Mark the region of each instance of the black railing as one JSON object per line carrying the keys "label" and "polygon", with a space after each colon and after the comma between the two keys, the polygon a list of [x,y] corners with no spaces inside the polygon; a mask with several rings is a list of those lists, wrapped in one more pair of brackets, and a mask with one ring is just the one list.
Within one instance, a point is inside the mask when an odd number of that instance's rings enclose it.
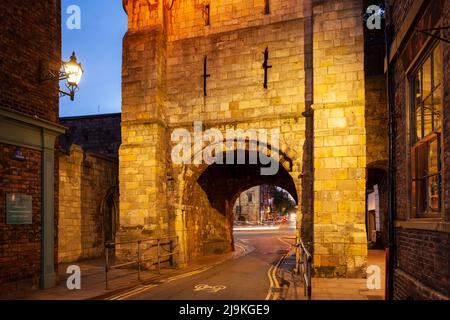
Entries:
{"label": "black railing", "polygon": [[[161,272],[161,264],[167,262],[173,265],[174,263],[173,257],[179,253],[178,246],[178,237],[166,237],[162,238],[153,238],[119,242],[105,242],[105,286],[107,291],[109,289],[108,274],[111,270],[134,265],[137,266],[137,275],[139,282],[141,279],[141,272],[143,263],[150,263],[157,266],[157,271],[159,275]],[[130,261],[119,263],[120,264],[111,263],[110,258],[110,249],[122,245],[133,245],[133,243],[137,245],[136,259]],[[150,256],[145,256],[147,250],[150,252]],[[156,248],[156,255],[154,252],[153,248]]]}
{"label": "black railing", "polygon": [[296,266],[296,273],[299,274],[302,278],[304,290],[304,294],[310,301],[312,296],[312,280],[311,282],[312,277],[311,273],[312,269],[312,256],[306,248],[302,240],[300,238],[295,246],[296,248],[297,261]]}

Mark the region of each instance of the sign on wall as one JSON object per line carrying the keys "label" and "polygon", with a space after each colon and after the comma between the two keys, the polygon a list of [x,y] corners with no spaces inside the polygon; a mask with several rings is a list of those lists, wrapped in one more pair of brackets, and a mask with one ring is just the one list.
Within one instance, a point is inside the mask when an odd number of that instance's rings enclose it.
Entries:
{"label": "sign on wall", "polygon": [[17,225],[32,224],[32,196],[23,194],[6,194],[6,223],[12,225]]}
{"label": "sign on wall", "polygon": [[17,148],[11,157],[11,159],[18,161],[25,161],[26,159],[26,158],[21,149],[19,148]]}

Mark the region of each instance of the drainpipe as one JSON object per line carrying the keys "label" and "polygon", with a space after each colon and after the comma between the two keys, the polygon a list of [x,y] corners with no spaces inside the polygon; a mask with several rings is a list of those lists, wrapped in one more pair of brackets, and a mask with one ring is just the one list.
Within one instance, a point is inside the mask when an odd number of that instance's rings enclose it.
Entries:
{"label": "drainpipe", "polygon": [[395,183],[394,179],[395,161],[394,145],[395,125],[395,114],[392,87],[392,82],[390,58],[391,50],[391,31],[390,17],[388,13],[389,5],[387,2],[386,9],[386,25],[385,29],[386,59],[386,72],[387,94],[388,117],[389,129],[389,157],[388,180],[388,248],[386,266],[387,264],[387,277],[386,300],[393,300],[394,284],[394,279],[395,241]]}
{"label": "drainpipe", "polygon": [[309,251],[314,255],[314,112],[313,108],[314,102],[314,68],[313,64],[314,54],[314,15],[313,10],[315,5],[320,3],[317,1],[309,0],[304,2],[304,31],[305,35],[304,40],[304,47],[305,97],[305,112],[301,113],[305,120],[305,140],[303,148],[302,173],[300,176],[301,180],[302,195],[300,201],[302,217],[300,234],[299,235]]}

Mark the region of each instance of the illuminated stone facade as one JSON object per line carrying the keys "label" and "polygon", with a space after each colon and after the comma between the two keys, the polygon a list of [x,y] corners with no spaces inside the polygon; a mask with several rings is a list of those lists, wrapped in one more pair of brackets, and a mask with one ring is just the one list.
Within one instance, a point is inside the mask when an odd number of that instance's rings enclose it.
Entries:
{"label": "illuminated stone facade", "polygon": [[[122,144],[119,155],[120,205],[120,230],[118,237],[124,240],[153,236],[176,235],[180,237],[181,253],[179,262],[183,264],[202,254],[231,250],[232,246],[232,207],[240,192],[259,184],[275,183],[287,190],[297,199],[302,199],[302,177],[311,176],[306,163],[310,157],[303,157],[307,118],[313,116],[314,132],[314,213],[297,211],[298,229],[306,218],[314,223],[314,265],[317,276],[359,277],[364,275],[367,255],[365,220],[366,141],[365,114],[364,37],[361,15],[363,3],[354,0],[324,1],[311,7],[311,1],[270,0],[270,14],[265,14],[263,0],[247,1],[218,0],[213,2],[192,0],[183,1],[129,0],[123,3],[129,18],[129,29],[124,39],[123,66]],[[215,188],[201,187],[214,185],[215,177],[210,175],[204,184],[198,183],[206,173],[216,172],[205,164],[177,165],[171,162],[171,132],[179,127],[192,131],[194,121],[202,121],[204,128],[216,128],[223,132],[228,128],[280,130],[281,173],[272,179],[242,173],[244,178],[234,184],[235,190],[225,189],[226,181],[215,184]],[[269,51],[268,88],[264,88],[263,51]],[[204,93],[204,66],[206,56],[207,62],[206,97]],[[311,34],[304,31],[312,21],[312,42],[307,42]],[[224,171],[224,177],[233,178],[233,174]],[[307,112],[311,101],[314,112]],[[269,154],[263,147],[260,152]]]}
{"label": "illuminated stone facade", "polygon": [[261,206],[260,205],[260,186],[257,186],[243,192],[239,196],[235,203],[233,208],[234,220],[241,221],[253,222],[257,222],[261,220],[260,215]]}

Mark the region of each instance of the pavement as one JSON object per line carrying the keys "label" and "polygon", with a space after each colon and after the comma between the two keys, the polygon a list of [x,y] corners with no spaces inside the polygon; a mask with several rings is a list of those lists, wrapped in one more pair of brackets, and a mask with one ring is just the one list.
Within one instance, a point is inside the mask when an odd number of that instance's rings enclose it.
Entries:
{"label": "pavement", "polygon": [[[218,255],[213,255],[199,258],[188,267],[180,269],[172,268],[161,268],[161,274],[157,274],[156,271],[141,271],[141,281],[138,280],[137,270],[131,269],[115,269],[109,272],[108,280],[109,284],[108,291],[105,286],[105,264],[104,259],[96,259],[78,262],[70,264],[60,264],[58,268],[60,272],[57,276],[58,280],[58,285],[51,289],[14,292],[4,295],[0,295],[0,300],[103,300],[110,296],[124,292],[128,292],[138,287],[155,283],[162,283],[173,277],[177,277],[188,276],[194,273],[199,273],[218,265],[230,259],[236,259],[247,253],[248,248],[236,240],[236,250],[230,253]],[[68,290],[66,282],[68,276],[65,271],[69,265],[76,265],[80,267],[81,271],[81,290]]]}
{"label": "pavement", "polygon": [[[368,289],[366,279],[322,278],[312,278],[312,300],[385,300],[385,289],[383,285],[380,289]],[[301,277],[291,273],[295,264],[295,256],[292,255],[287,258],[283,268],[283,276],[287,284],[288,288],[285,300],[302,300],[306,299],[303,285]],[[381,284],[385,284],[385,254],[384,250],[369,250],[368,261],[368,265],[376,265],[380,267],[381,271]]]}
{"label": "pavement", "polygon": [[[52,289],[23,292],[0,296],[0,300],[166,300],[305,300],[303,284],[299,276],[293,274],[295,258],[292,248],[295,237],[295,227],[284,223],[280,228],[267,230],[247,230],[235,231],[236,251],[228,254],[208,256],[199,259],[186,268],[180,269],[163,268],[160,275],[153,271],[141,271],[141,281],[138,280],[136,270],[124,269],[114,269],[109,276],[109,290],[105,289],[104,261],[100,259],[76,263],[81,269],[81,290],[68,290],[66,284],[66,265],[60,265],[59,285]],[[361,300],[384,299],[384,288],[379,290],[368,290],[365,279],[333,279],[312,278],[313,300]],[[384,251],[369,250],[369,264],[380,265],[384,284]]]}

